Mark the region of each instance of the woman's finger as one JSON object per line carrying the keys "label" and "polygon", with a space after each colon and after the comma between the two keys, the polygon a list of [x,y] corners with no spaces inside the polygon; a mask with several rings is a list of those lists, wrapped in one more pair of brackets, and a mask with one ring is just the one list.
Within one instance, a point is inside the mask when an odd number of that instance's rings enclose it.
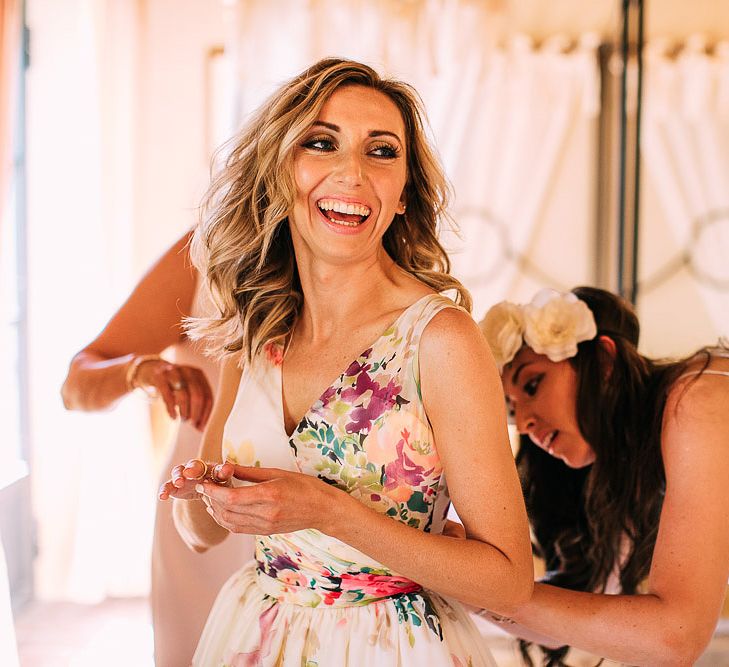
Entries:
{"label": "woman's finger", "polygon": [[176,399],[171,387],[165,376],[158,379],[157,390],[165,405],[168,414],[172,420],[177,420]]}
{"label": "woman's finger", "polygon": [[201,428],[201,423],[203,415],[209,410],[209,405],[212,401],[212,394],[207,380],[204,375],[199,369],[192,367],[180,367],[180,371],[185,379],[188,388],[189,410],[189,421],[197,428]]}
{"label": "woman's finger", "polygon": [[187,386],[188,406],[188,420],[192,425],[197,426],[205,404],[205,397],[204,388],[201,384],[199,375],[193,371],[197,369],[184,368],[180,370],[185,378]]}
{"label": "woman's finger", "polygon": [[185,422],[189,417],[190,406],[189,403],[189,390],[188,383],[180,366],[172,365],[167,369],[165,379],[171,393],[180,418]]}
{"label": "woman's finger", "polygon": [[170,475],[171,477],[171,482],[175,487],[180,487],[184,484],[185,480],[183,473],[184,467],[181,465],[177,465],[172,468]]}
{"label": "woman's finger", "polygon": [[462,539],[466,539],[466,533],[465,529],[463,525],[457,522],[451,520],[447,520],[444,527],[443,531],[443,535],[456,538]]}
{"label": "woman's finger", "polygon": [[170,489],[173,485],[171,481],[169,480],[162,484],[159,489],[158,495],[161,500],[167,500],[170,496]]}
{"label": "woman's finger", "polygon": [[234,465],[228,461],[224,463],[221,463],[214,466],[211,477],[213,482],[220,485],[232,485],[232,481],[234,472]]}
{"label": "woman's finger", "polygon": [[207,424],[209,418],[212,410],[213,404],[213,398],[212,393],[208,387],[204,404],[197,422],[195,425],[198,430],[203,430]]}
{"label": "woman's finger", "polygon": [[255,482],[263,482],[299,474],[294,472],[284,470],[275,468],[268,468],[252,466],[243,466],[235,464],[234,476],[239,480]]}
{"label": "woman's finger", "polygon": [[182,474],[186,480],[198,481],[204,479],[217,463],[206,462],[198,458],[194,458],[187,461],[182,470]]}

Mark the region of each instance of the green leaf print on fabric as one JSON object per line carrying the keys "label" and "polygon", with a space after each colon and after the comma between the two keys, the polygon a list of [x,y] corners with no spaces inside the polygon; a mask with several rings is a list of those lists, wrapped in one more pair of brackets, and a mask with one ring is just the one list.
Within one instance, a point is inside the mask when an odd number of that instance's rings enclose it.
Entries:
{"label": "green leaf print on fabric", "polygon": [[[421,627],[424,622],[431,632],[432,632],[442,641],[443,637],[441,624],[438,615],[429,598],[421,593],[412,593],[392,599],[397,611],[398,623],[409,626]],[[414,635],[408,627],[408,634],[411,645],[414,645]]]}

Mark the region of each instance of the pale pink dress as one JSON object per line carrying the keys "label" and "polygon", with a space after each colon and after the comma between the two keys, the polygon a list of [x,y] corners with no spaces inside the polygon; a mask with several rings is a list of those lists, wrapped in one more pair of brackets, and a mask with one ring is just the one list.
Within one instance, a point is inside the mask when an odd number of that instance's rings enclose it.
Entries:
{"label": "pale pink dress", "polygon": [[[173,502],[165,501],[157,504],[152,557],[152,575],[151,598],[154,632],[155,664],[159,667],[183,667],[190,665],[194,651],[213,602],[224,582],[245,562],[253,559],[254,544],[252,536],[230,535],[219,545],[202,554],[195,553],[187,547],[178,534],[172,519]],[[161,483],[168,479],[171,466],[197,456],[201,433],[186,423],[181,423],[163,469]],[[191,342],[186,341],[175,347],[175,362],[198,367],[203,370],[214,390],[217,386],[218,370],[215,364],[201,353]],[[192,311],[194,316],[202,314],[205,309],[198,289]]]}

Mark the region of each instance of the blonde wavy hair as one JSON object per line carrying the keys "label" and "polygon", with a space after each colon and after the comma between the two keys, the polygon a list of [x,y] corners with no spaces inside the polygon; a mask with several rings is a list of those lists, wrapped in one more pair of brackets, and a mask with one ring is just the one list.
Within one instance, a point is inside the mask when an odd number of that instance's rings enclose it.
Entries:
{"label": "blonde wavy hair", "polygon": [[472,303],[468,291],[451,275],[449,258],[438,240],[439,224],[452,222],[446,210],[450,187],[424,131],[422,102],[414,89],[405,83],[380,77],[374,69],[354,61],[326,57],[280,87],[255,113],[240,133],[220,150],[233,147],[203,200],[201,220],[191,241],[191,257],[207,284],[218,313],[216,317],[190,319],[186,325],[192,338],[206,338],[208,351],[215,356],[243,352],[241,362],[249,362],[269,343],[284,343],[302,307],[303,297],[287,218],[294,204],[296,189],[293,171],[294,150],[319,116],[321,108],[337,89],[354,84],[382,92],[396,104],[404,120],[407,163],[405,198],[408,216],[397,214],[382,238],[385,250],[398,265],[438,292],[454,290],[458,304],[470,311]]}

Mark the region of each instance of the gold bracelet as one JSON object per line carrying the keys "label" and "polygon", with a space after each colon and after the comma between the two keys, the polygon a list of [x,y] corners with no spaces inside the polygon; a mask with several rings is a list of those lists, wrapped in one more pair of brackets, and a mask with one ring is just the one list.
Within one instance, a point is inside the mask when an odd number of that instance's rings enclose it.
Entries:
{"label": "gold bracelet", "polygon": [[[137,355],[129,362],[126,370],[125,379],[126,385],[128,392],[131,392],[138,388],[135,383],[139,368],[144,363],[150,361],[162,361],[161,356],[154,354],[148,354],[144,355]],[[146,389],[142,388],[148,395],[152,395]]]}
{"label": "gold bracelet", "polygon": [[494,622],[507,625],[517,623],[513,619],[490,612],[486,613]]}

